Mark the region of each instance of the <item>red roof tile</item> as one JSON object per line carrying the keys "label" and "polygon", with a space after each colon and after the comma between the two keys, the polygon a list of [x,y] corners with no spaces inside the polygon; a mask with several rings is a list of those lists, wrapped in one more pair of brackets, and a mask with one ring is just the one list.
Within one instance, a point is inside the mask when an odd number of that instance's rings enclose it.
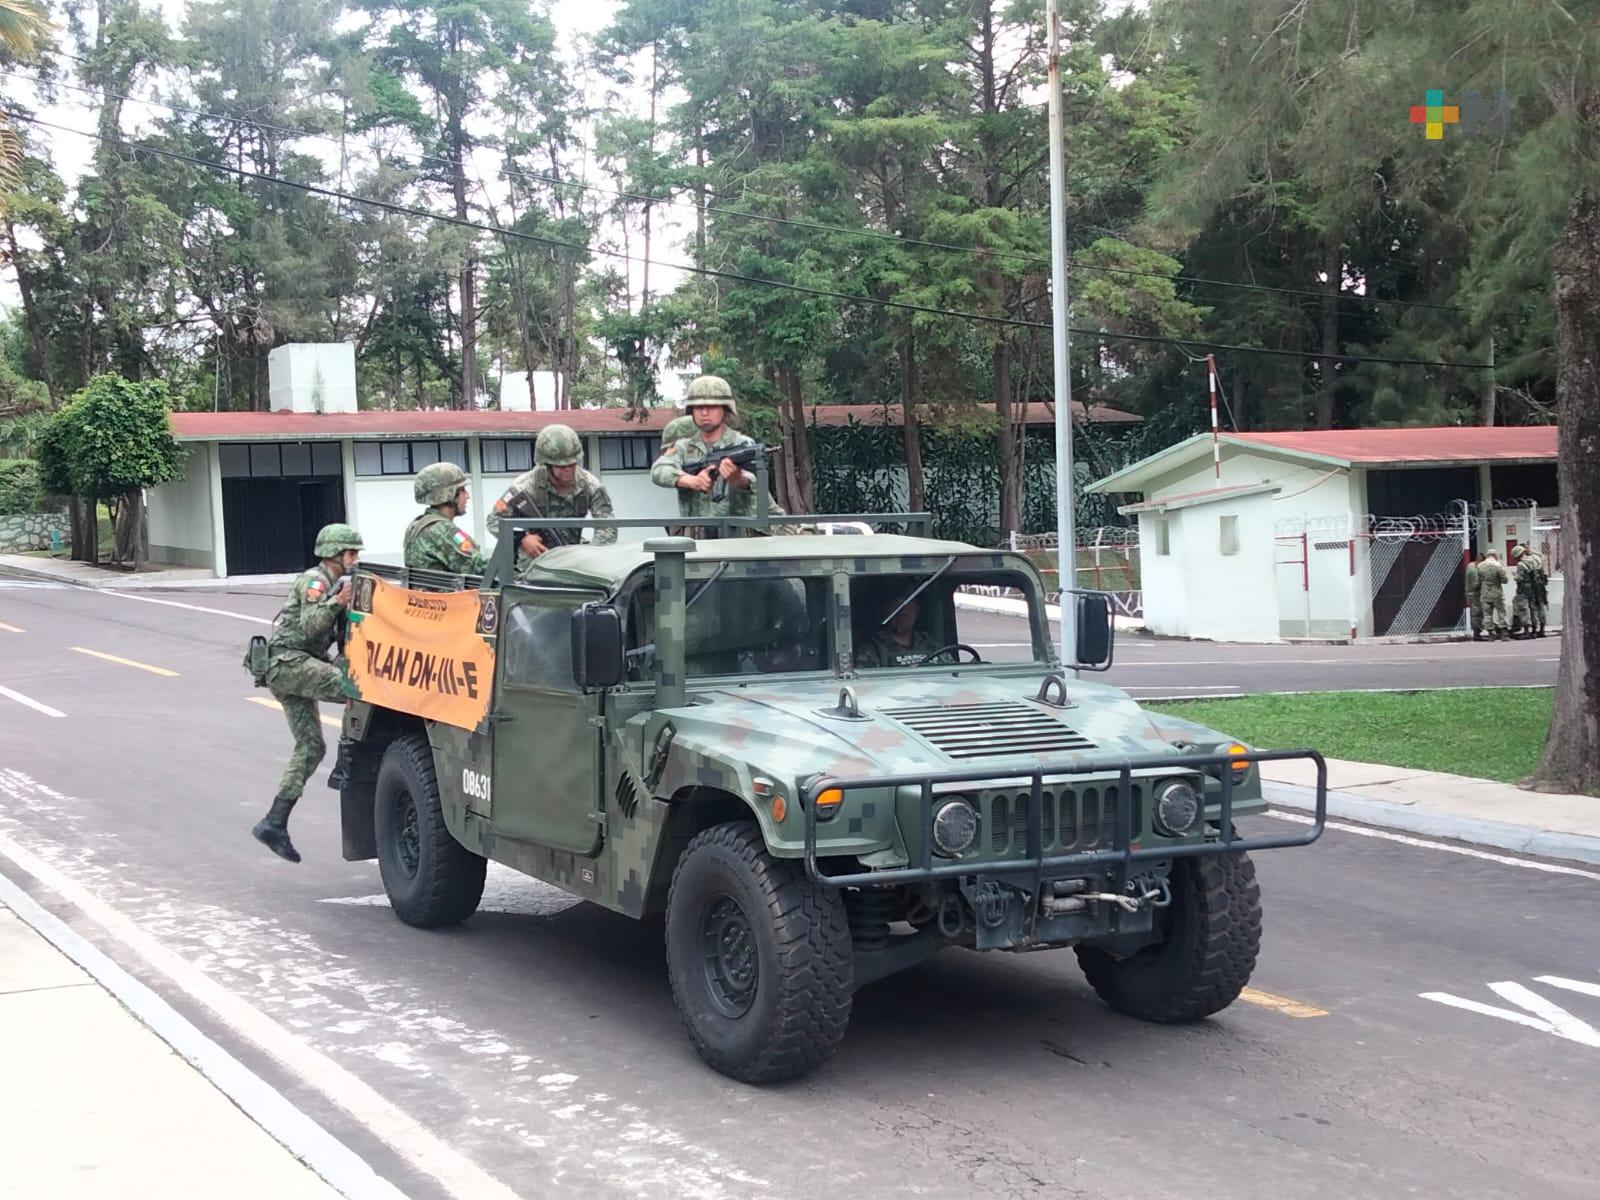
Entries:
{"label": "red roof tile", "polygon": [[1354,463],[1373,464],[1518,461],[1554,461],[1557,454],[1557,426],[1462,427],[1431,427],[1234,433],[1225,435],[1229,440],[1318,455]]}
{"label": "red roof tile", "polygon": [[[354,413],[226,412],[185,412],[172,414],[173,433],[181,441],[211,441],[232,440],[470,436],[475,435],[510,437],[534,435],[547,424],[564,423],[580,432],[641,433],[658,431],[679,412],[676,408],[658,407],[636,412],[624,408],[580,409],[557,412],[516,412],[455,410],[361,411]],[[901,423],[899,406],[816,406],[808,410],[815,424],[829,426],[845,425],[851,420],[870,425]],[[1102,406],[1092,406],[1088,414],[1094,422],[1123,424],[1141,421],[1138,416]],[[1054,407],[1041,403],[1028,404],[1025,419],[1029,425],[1053,424]],[[980,409],[993,413],[993,405],[976,405]],[[1073,405],[1081,421],[1083,405]]]}

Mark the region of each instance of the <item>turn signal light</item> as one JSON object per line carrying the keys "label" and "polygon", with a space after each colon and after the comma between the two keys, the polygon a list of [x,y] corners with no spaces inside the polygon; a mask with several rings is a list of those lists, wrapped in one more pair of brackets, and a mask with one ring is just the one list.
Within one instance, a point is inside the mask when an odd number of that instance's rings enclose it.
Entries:
{"label": "turn signal light", "polygon": [[787,815],[786,803],[782,795],[778,795],[773,799],[771,809],[772,817],[775,823],[782,823]]}
{"label": "turn signal light", "polygon": [[[1240,778],[1248,771],[1251,759],[1245,758],[1231,758],[1229,764],[1235,776],[1236,780]],[[1224,752],[1230,756],[1248,754],[1249,748],[1241,744],[1236,743],[1228,746]]]}
{"label": "turn signal light", "polygon": [[843,790],[838,788],[829,788],[819,793],[815,802],[817,812],[820,817],[831,816],[843,801]]}

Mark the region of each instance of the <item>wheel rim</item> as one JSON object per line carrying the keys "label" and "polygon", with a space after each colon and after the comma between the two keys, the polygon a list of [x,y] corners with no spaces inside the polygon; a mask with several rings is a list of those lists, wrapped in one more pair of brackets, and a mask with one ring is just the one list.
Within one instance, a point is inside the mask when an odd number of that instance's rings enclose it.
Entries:
{"label": "wheel rim", "polygon": [[416,876],[420,861],[420,834],[418,810],[414,798],[407,792],[403,792],[397,800],[394,809],[393,842],[396,862],[408,879]]}
{"label": "wheel rim", "polygon": [[737,901],[724,893],[711,898],[704,909],[701,922],[702,966],[707,991],[714,1007],[724,1016],[734,1019],[743,1016],[754,1002],[759,978],[758,955],[750,923]]}

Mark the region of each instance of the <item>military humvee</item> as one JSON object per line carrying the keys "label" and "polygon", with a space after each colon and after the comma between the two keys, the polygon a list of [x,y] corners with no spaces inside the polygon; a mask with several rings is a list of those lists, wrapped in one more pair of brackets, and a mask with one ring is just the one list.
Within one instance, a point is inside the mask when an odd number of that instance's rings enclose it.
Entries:
{"label": "military humvee", "polygon": [[[1116,1011],[1154,1022],[1190,1022],[1225,1009],[1247,984],[1258,953],[1262,906],[1249,851],[1311,843],[1322,831],[1326,773],[1315,751],[1259,752],[1191,722],[1146,712],[1123,691],[1076,675],[1111,662],[1114,626],[1105,596],[1075,593],[1077,662],[1063,665],[1053,647],[1041,578],[1025,556],[910,535],[660,538],[632,544],[560,546],[513,577],[514,523],[503,520],[495,562],[479,582],[364,565],[357,579],[349,662],[361,699],[348,707],[338,769],[345,858],[376,860],[399,919],[424,929],[462,922],[476,910],[490,859],[634,918],[662,916],[672,994],[697,1051],[718,1072],[757,1084],[802,1075],[829,1057],[845,1033],[854,990],[948,948],[1021,951],[1073,947],[1092,988]],[[1259,763],[1293,756],[1317,761],[1317,820],[1292,836],[1242,836],[1234,818],[1262,811]],[[1025,641],[1000,662],[976,633],[971,594],[1000,592],[1026,620]],[[762,513],[702,533],[733,533]],[[572,526],[648,524],[585,519]]]}

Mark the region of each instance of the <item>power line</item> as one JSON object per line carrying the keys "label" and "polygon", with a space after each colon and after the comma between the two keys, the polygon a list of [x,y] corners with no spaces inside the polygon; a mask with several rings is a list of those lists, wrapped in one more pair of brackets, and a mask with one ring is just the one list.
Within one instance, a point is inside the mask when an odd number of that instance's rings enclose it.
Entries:
{"label": "power line", "polygon": [[[70,127],[27,114],[12,112],[3,114],[9,118],[119,146],[137,155],[144,154],[328,198],[361,204],[401,215],[438,222],[504,238],[515,238],[550,247],[641,263],[673,270],[812,296],[923,314],[1019,328],[1042,330],[1050,328],[1045,322],[950,309],[836,291],[713,268],[666,261],[510,229],[499,229],[458,217],[262,173],[92,131]],[[1095,339],[1184,346],[1205,346],[1213,350],[1356,363],[1487,369],[1487,364],[1325,353],[1227,344],[1167,336],[1070,327],[1072,333]]]}
{"label": "power line", "polygon": [[[877,230],[851,228],[830,223],[755,213],[699,203],[685,198],[660,197],[503,166],[504,176],[556,187],[584,190],[651,205],[693,210],[706,214],[775,224],[869,240],[887,241],[902,246],[915,246],[953,253],[1046,266],[1049,259],[1031,254],[910,237]],[[1324,300],[1331,294],[1321,291],[1084,263],[1075,259],[1070,264],[1074,270]],[[251,117],[224,114],[60,81],[49,81],[49,86],[60,87],[93,96],[108,96],[130,102],[145,104],[175,112],[316,140],[337,141],[331,134],[279,125]],[[1330,295],[1336,301],[1450,312],[1461,311],[1457,306],[1373,297],[1340,291]],[[457,161],[421,151],[398,151],[399,156],[448,167],[457,167]],[[0,76],[41,83],[25,73],[0,69]],[[746,192],[746,196],[782,203],[782,197]]]}

